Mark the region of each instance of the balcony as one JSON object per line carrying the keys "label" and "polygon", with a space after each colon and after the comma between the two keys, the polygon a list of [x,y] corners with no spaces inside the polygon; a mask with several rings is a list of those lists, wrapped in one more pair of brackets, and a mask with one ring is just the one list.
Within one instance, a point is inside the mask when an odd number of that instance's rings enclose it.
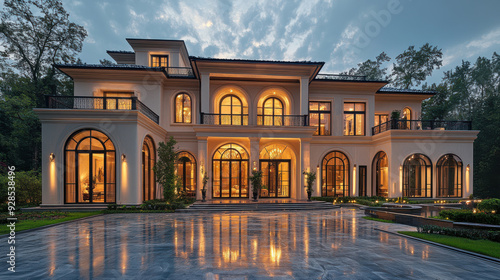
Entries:
{"label": "balcony", "polygon": [[45,96],[46,108],[55,109],[74,109],[97,110],[137,110],[149,118],[156,123],[159,124],[159,116],[135,97],[104,97],[82,96]]}
{"label": "balcony", "polygon": [[372,136],[389,130],[453,130],[457,131],[464,130],[472,130],[472,121],[445,121],[423,120],[390,120],[390,121],[383,123],[372,128]]}
{"label": "balcony", "polygon": [[165,67],[164,70],[165,73],[168,78],[195,78],[195,76],[192,68],[190,67]]}
{"label": "balcony", "polygon": [[277,115],[273,116],[265,115],[257,115],[257,125],[266,126],[307,126],[309,125],[308,120],[308,116],[306,115]]}
{"label": "balcony", "polygon": [[201,113],[201,124],[214,125],[248,125],[248,114],[226,114],[206,113]]}

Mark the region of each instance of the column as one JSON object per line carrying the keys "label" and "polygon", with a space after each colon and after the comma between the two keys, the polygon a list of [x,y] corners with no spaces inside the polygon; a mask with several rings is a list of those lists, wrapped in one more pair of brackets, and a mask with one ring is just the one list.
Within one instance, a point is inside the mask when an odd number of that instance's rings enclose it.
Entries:
{"label": "column", "polygon": [[308,101],[309,97],[308,96],[309,78],[307,77],[301,77],[300,80],[300,115],[308,115]]}
{"label": "column", "polygon": [[200,94],[201,98],[200,103],[201,101],[201,112],[204,113],[210,113],[210,77],[208,73],[202,73],[201,76],[201,90]]}
{"label": "column", "polygon": [[[198,164],[197,168],[198,170],[196,171],[198,175],[197,183],[196,200],[202,200],[202,194],[201,190],[203,187],[203,174],[202,170],[207,172],[207,175],[211,174],[211,166],[207,157],[207,148],[208,150],[207,141],[207,137],[198,137],[198,153],[197,160]],[[206,192],[206,199],[211,199],[212,195],[211,186],[211,177],[206,186],[207,191]]]}
{"label": "column", "polygon": [[[307,193],[305,188],[306,184],[305,177],[302,173],[304,171],[311,171],[310,166],[310,144],[311,138],[301,138],[300,141],[300,164],[298,172],[300,177],[299,184],[298,189],[297,187],[298,192],[297,193],[296,198],[300,200],[306,200],[307,198]],[[317,193],[313,192],[313,196],[318,195]],[[315,189],[313,186],[313,190]]]}
{"label": "column", "polygon": [[[258,137],[249,137],[250,143],[250,160],[249,164],[250,168],[250,172],[249,176],[253,175],[251,174],[252,170],[259,170],[259,165],[260,145],[260,138]],[[249,195],[248,199],[252,199],[253,195],[253,187],[250,182],[248,183],[249,189],[248,188]]]}
{"label": "column", "polygon": [[332,120],[333,126],[332,136],[341,136],[343,135],[344,123],[343,111],[344,105],[343,98],[341,97],[336,97],[334,98],[333,109],[333,122]]}

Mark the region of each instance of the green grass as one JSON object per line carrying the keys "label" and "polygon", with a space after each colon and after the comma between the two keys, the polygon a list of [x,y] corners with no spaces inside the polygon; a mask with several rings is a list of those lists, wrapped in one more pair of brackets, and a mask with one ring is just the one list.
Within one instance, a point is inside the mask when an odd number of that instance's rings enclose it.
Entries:
{"label": "green grass", "polygon": [[366,216],[362,217],[363,219],[375,221],[387,223],[394,223],[393,221],[384,219],[377,218]]}
{"label": "green grass", "polygon": [[500,243],[487,240],[474,240],[465,238],[450,236],[423,233],[407,231],[398,231],[398,233],[419,238],[438,243],[461,249],[482,254],[497,258],[500,258]]}
{"label": "green grass", "polygon": [[[16,227],[15,231],[17,232],[25,230],[30,229],[36,228],[48,225],[55,224],[63,222],[91,216],[103,213],[100,210],[95,212],[65,212],[64,215],[66,217],[55,219],[46,219],[24,220],[20,220],[16,221]],[[10,232],[10,228],[9,228],[3,223],[0,227],[0,234],[6,234]]]}

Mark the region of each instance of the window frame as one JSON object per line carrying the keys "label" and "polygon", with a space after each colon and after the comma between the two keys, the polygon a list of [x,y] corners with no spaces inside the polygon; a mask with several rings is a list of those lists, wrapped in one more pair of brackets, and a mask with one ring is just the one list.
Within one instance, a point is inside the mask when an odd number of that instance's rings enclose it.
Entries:
{"label": "window frame", "polygon": [[[317,129],[314,133],[313,136],[331,136],[332,134],[332,102],[330,101],[309,101],[309,125],[312,126],[311,123],[311,114],[318,114],[318,122]],[[329,114],[329,125],[328,134],[321,134],[321,115],[323,115],[324,114]],[[324,110],[320,110],[320,103],[328,103],[329,105],[329,109],[328,111]],[[310,110],[311,103],[317,103],[318,105],[318,110]]]}
{"label": "window frame", "polygon": [[[385,116],[387,119],[386,123],[390,120],[389,118],[389,114],[381,113],[376,113],[375,116],[374,122],[374,126],[377,126],[382,124],[386,122],[384,122],[381,121],[381,117]],[[378,125],[376,122],[377,118],[378,120]]]}
{"label": "window frame", "polygon": [[[166,68],[169,67],[169,55],[163,54],[151,54],[150,57],[150,66],[153,67],[162,67]],[[153,66],[153,58],[158,58],[158,66]],[[161,65],[161,58],[166,58],[166,65]]]}
{"label": "window frame", "polygon": [[[343,103],[344,109],[343,111],[344,119],[344,136],[366,136],[366,102],[348,101]],[[353,115],[354,135],[346,134],[346,115]],[[363,134],[356,134],[357,130],[356,116],[361,115],[363,116]],[[345,105],[347,104],[353,104],[354,106],[354,110],[352,111],[346,111],[345,109]],[[364,106],[364,111],[356,111],[356,104],[363,104]]]}

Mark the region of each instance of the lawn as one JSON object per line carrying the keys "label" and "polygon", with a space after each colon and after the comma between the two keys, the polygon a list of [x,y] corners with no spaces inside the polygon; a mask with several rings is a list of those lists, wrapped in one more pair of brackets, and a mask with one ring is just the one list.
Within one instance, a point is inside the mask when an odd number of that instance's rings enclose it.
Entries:
{"label": "lawn", "polygon": [[363,219],[375,221],[387,223],[394,223],[393,221],[384,219],[376,218],[368,216],[361,217],[363,218]]}
{"label": "lawn", "polygon": [[448,236],[436,234],[431,234],[415,232],[407,231],[399,231],[398,233],[419,238],[449,246],[465,250],[482,254],[497,258],[500,258],[500,243],[487,240],[474,240],[460,237]]}
{"label": "lawn", "polygon": [[[91,212],[62,212],[48,211],[46,212],[34,212],[20,213],[15,216],[19,219],[16,222],[16,227],[15,231],[18,232],[24,230],[36,228],[47,225],[55,224],[63,222],[96,215],[102,213],[101,211]],[[4,224],[0,224],[0,234],[6,234],[10,232],[10,229]]]}

